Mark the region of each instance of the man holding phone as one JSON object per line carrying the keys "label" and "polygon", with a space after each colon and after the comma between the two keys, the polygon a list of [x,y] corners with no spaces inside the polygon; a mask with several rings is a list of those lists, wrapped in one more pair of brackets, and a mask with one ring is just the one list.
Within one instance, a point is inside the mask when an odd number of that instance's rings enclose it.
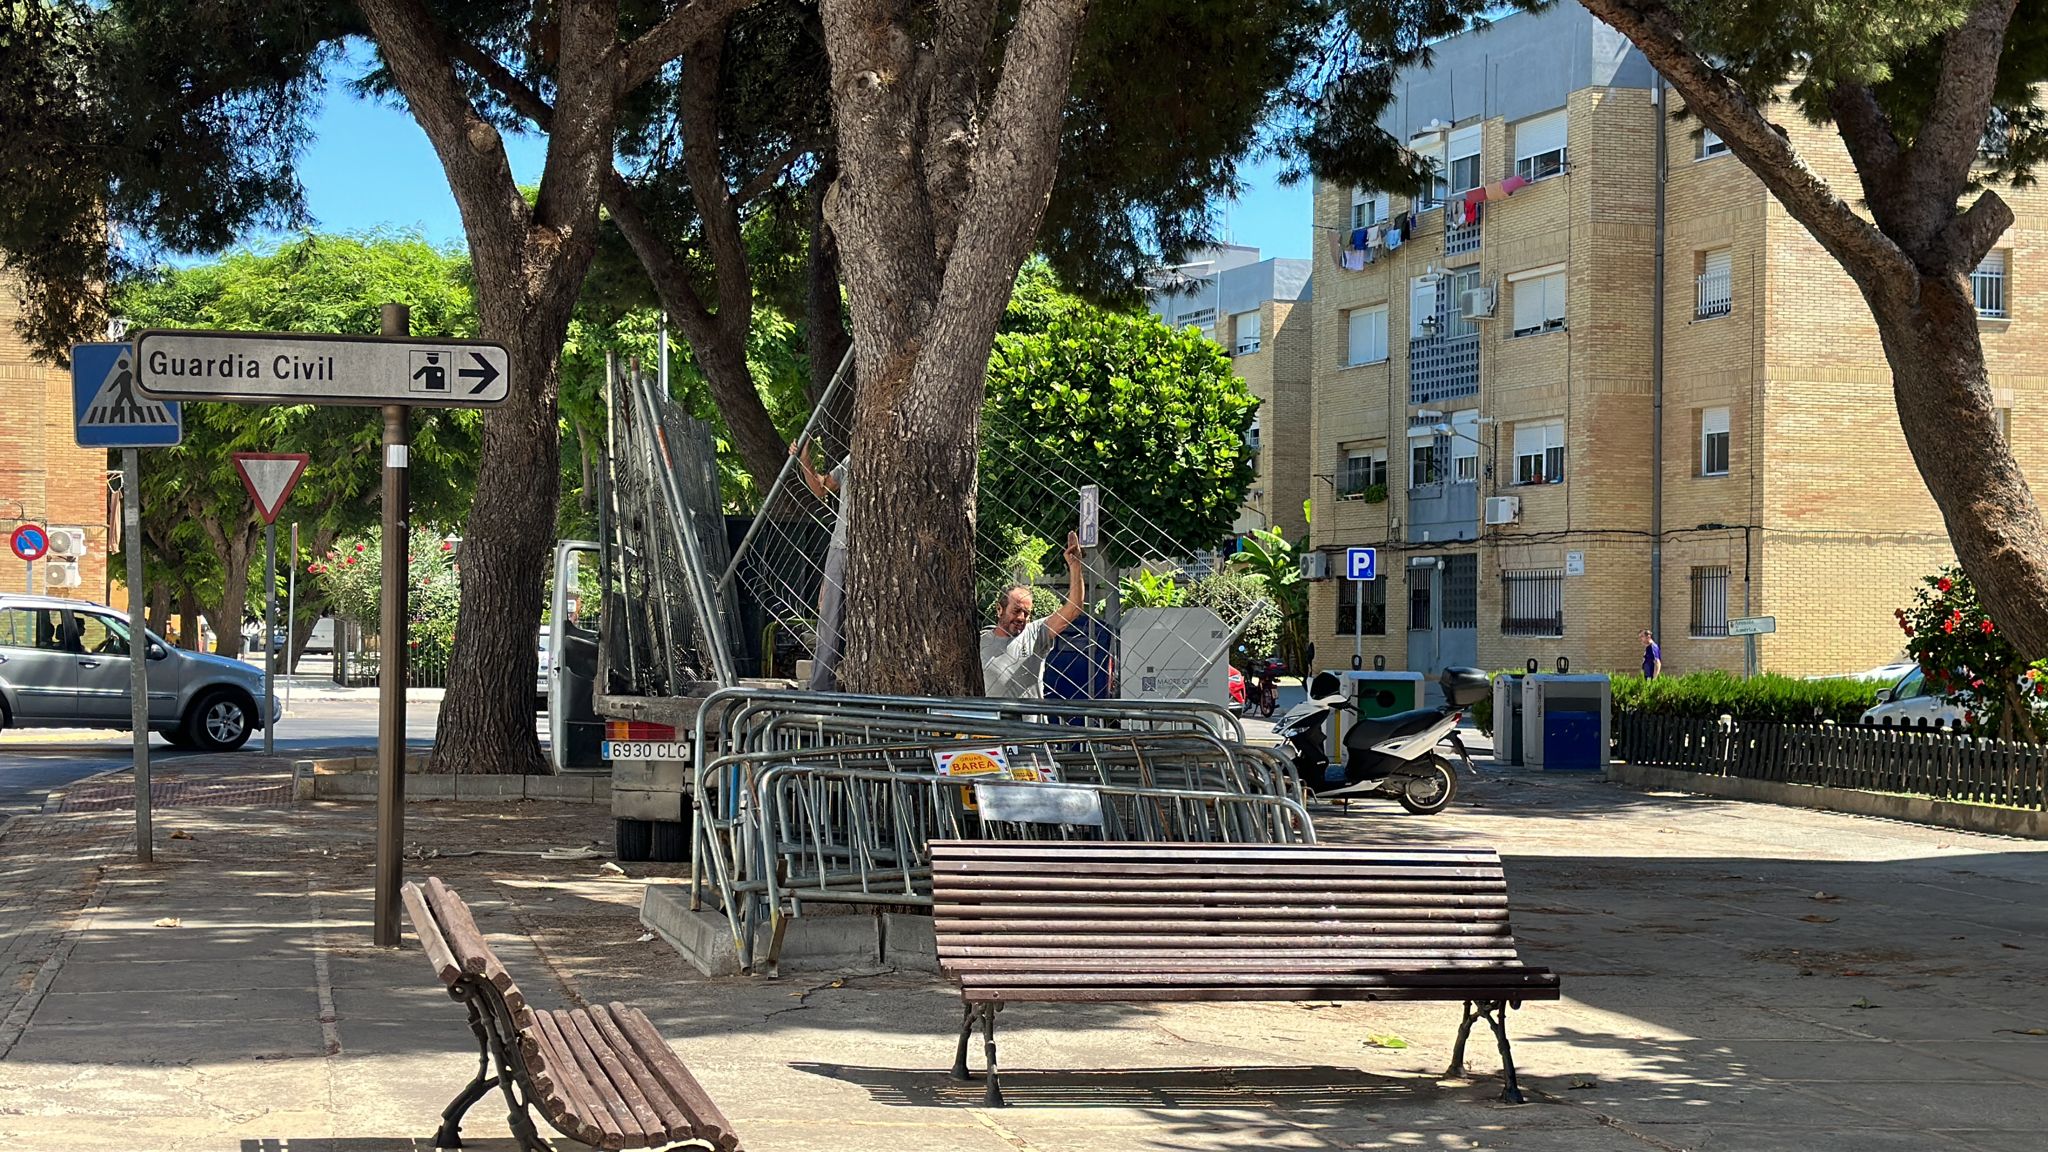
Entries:
{"label": "man holding phone", "polygon": [[1067,600],[1057,611],[1042,619],[1034,619],[1033,588],[1025,583],[1008,585],[998,598],[996,624],[982,633],[980,650],[984,673],[984,695],[991,698],[1022,699],[1043,699],[1043,674],[1047,656],[1052,650],[1053,640],[1083,615],[1085,584],[1079,536],[1070,532],[1063,555],[1068,568],[1069,584]]}

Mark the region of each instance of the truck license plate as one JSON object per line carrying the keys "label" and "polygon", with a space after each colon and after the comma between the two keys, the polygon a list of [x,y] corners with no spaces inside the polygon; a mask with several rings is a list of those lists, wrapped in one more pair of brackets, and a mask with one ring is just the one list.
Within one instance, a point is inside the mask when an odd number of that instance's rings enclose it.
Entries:
{"label": "truck license plate", "polygon": [[688,744],[684,742],[612,741],[601,742],[601,757],[606,760],[647,761],[680,761],[689,759]]}

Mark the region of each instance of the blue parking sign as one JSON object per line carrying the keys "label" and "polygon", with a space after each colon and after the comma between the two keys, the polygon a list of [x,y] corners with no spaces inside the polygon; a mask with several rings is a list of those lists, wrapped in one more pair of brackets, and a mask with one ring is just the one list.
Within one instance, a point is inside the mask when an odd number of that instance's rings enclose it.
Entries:
{"label": "blue parking sign", "polygon": [[1346,553],[1346,564],[1347,578],[1356,581],[1370,581],[1376,579],[1376,548],[1368,547],[1350,547]]}
{"label": "blue parking sign", "polygon": [[138,385],[133,345],[125,343],[78,344],[71,349],[76,441],[81,447],[120,448],[163,447],[179,444],[182,434],[181,405],[144,396]]}

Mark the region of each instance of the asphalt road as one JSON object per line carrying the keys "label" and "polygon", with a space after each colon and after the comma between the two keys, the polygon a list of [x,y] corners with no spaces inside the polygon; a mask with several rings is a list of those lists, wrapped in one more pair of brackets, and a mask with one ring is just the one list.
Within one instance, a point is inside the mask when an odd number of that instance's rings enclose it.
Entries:
{"label": "asphalt road", "polygon": [[[96,773],[131,767],[133,760],[128,733],[85,730],[19,730],[0,735],[0,817],[40,809],[47,792]],[[374,745],[378,712],[373,692],[341,698],[312,698],[294,701],[273,740],[281,753],[312,753],[327,749]],[[430,748],[438,719],[438,702],[411,700],[407,709],[407,743],[417,748]],[[197,753],[175,748],[155,736],[150,743],[152,764],[170,764]],[[261,753],[262,737],[258,732],[245,747],[245,751]]]}

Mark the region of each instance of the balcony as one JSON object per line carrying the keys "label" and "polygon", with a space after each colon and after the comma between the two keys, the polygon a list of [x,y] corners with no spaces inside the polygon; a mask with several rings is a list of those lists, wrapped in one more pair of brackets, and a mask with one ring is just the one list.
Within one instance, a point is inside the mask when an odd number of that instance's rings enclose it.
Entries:
{"label": "balcony", "polygon": [[1447,219],[1444,234],[1444,252],[1446,256],[1460,255],[1477,251],[1481,248],[1481,223],[1477,222],[1460,226],[1450,224]]}
{"label": "balcony", "polygon": [[1728,315],[1732,309],[1732,271],[1724,268],[1704,272],[1698,275],[1696,285],[1696,319],[1710,319]]}
{"label": "balcony", "polygon": [[1440,401],[1476,395],[1479,389],[1479,338],[1476,333],[1421,338],[1410,341],[1410,404],[1427,405]]}

